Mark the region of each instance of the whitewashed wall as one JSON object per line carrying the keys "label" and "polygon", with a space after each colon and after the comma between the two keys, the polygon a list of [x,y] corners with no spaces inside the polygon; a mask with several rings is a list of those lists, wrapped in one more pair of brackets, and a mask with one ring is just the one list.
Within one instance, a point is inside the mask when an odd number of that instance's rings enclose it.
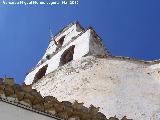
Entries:
{"label": "whitewashed wall", "polygon": [[[94,37],[93,36],[93,30],[91,29],[86,30],[83,34],[83,30],[76,24],[74,25],[64,32],[54,39],[59,40],[62,36],[66,35],[64,42],[62,47],[65,47],[63,48],[49,60],[45,61],[44,63],[39,66],[38,66],[26,76],[25,80],[25,84],[30,85],[28,84],[32,84],[33,81],[36,74],[39,70],[40,69],[47,64],[48,64],[48,69],[47,67],[46,75],[51,72],[58,68],[59,66],[61,55],[65,52],[63,51],[67,50],[70,46],[75,45],[73,59],[74,60],[80,59],[82,57],[88,54],[93,55],[105,55],[106,52],[104,48],[98,38],[98,43],[96,43],[96,41]],[[45,54],[42,59],[45,59],[47,54],[50,54],[54,52],[56,48],[53,41],[51,41],[47,50]],[[78,35],[80,36],[76,38],[76,39],[71,42],[72,38],[77,36]],[[77,31],[81,31],[82,32],[77,32]]]}
{"label": "whitewashed wall", "polygon": [[46,116],[40,114],[27,110],[24,109],[10,104],[4,102],[0,102],[0,120],[56,120],[56,119]]}
{"label": "whitewashed wall", "polygon": [[60,101],[67,101],[74,102],[74,100],[78,100],[79,103],[83,102],[85,106],[89,107],[91,104],[97,107],[100,107],[100,111],[105,114],[108,119],[111,116],[117,116],[120,120],[123,116],[127,116],[127,118],[135,120],[160,120],[160,64],[151,65],[143,64],[142,62],[112,58],[108,58],[106,59],[91,57],[91,55],[75,61],[73,61],[61,67],[55,71],[47,75],[32,86],[33,88],[40,92],[42,96],[52,96],[56,97]]}
{"label": "whitewashed wall", "polygon": [[[58,36],[55,37],[57,38],[53,38],[51,42],[49,44],[48,48],[47,48],[45,53],[41,60],[38,62],[40,63],[42,59],[45,59],[48,53],[49,54],[53,54],[51,53],[55,52],[57,46],[55,45],[54,40],[57,41],[62,37],[65,36],[64,41],[62,46],[63,46],[67,43],[73,38],[71,37],[74,37],[81,33],[82,32],[82,28],[80,28],[78,24],[73,24],[75,25],[72,25],[69,29],[65,31],[61,34]],[[77,30],[78,28],[78,32]]]}
{"label": "whitewashed wall", "polygon": [[39,70],[41,68],[47,64],[48,64],[48,67],[46,73],[47,74],[53,71],[57,68],[58,68],[61,56],[65,50],[69,48],[70,46],[75,45],[73,59],[74,60],[78,59],[87,54],[88,54],[89,50],[89,44],[90,30],[88,30],[74,41],[72,42],[67,46],[52,57],[52,58],[41,65],[37,67],[37,68],[27,75],[25,80],[25,84],[27,84],[27,85],[32,83],[34,79],[35,75]]}

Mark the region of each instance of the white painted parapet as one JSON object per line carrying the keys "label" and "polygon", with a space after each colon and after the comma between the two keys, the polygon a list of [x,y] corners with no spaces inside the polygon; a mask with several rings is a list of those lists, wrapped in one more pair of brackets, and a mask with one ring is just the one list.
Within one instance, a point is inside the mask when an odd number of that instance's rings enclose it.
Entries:
{"label": "white painted parapet", "polygon": [[24,109],[10,104],[4,102],[0,102],[0,119],[3,120],[57,120],[51,117],[46,116],[41,114],[39,114],[35,112]]}

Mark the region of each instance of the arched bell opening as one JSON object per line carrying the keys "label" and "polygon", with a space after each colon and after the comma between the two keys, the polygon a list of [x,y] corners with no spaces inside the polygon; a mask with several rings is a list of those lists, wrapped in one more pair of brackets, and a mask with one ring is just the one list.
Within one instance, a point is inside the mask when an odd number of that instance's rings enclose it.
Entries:
{"label": "arched bell opening", "polygon": [[67,50],[65,50],[61,56],[59,65],[61,66],[73,60],[73,57],[75,45],[70,46]]}
{"label": "arched bell opening", "polygon": [[44,76],[45,76],[47,69],[48,65],[43,66],[40,70],[39,68],[39,70],[36,74],[34,78],[34,82],[33,80],[34,84],[36,82]]}

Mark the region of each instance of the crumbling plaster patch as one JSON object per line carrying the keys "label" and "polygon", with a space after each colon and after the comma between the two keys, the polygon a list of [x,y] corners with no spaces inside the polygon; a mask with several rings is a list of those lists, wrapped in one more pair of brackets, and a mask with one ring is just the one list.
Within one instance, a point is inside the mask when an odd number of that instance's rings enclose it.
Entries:
{"label": "crumbling plaster patch", "polygon": [[86,106],[92,104],[98,107],[99,106],[101,112],[105,113],[106,116],[112,116],[117,115],[120,119],[125,113],[129,117],[134,119],[143,120],[152,120],[156,119],[155,116],[159,115],[160,103],[160,79],[156,77],[156,74],[147,75],[147,73],[152,71],[152,65],[148,65],[135,62],[125,61],[125,60],[97,58],[91,56],[89,57],[85,57],[80,60],[75,60],[59,68],[55,71],[49,74],[39,81],[37,83],[33,84],[33,88],[37,89],[44,96],[49,95],[56,96],[60,100],[68,100],[72,102],[76,98],[80,102],[84,102]]}

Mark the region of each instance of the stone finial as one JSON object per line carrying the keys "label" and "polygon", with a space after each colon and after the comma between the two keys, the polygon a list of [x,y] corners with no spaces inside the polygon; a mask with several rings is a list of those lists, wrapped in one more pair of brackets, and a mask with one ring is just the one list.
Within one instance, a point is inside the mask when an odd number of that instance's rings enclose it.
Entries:
{"label": "stone finial", "polygon": [[74,109],[78,109],[79,110],[83,108],[83,104],[85,103],[77,103],[79,102],[75,100],[74,104],[73,102],[73,107]]}
{"label": "stone finial", "polygon": [[13,86],[10,85],[12,84],[6,84],[4,90],[5,96],[9,97],[13,97],[15,95],[14,92]]}
{"label": "stone finial", "polygon": [[127,117],[125,116],[120,120],[134,120],[132,119],[127,119]]}
{"label": "stone finial", "polygon": [[0,94],[3,94],[4,92],[5,85],[4,84],[0,84]]}
{"label": "stone finial", "polygon": [[23,84],[21,87],[23,91],[27,92],[31,92],[32,90],[32,86],[31,85],[27,85]]}
{"label": "stone finial", "polygon": [[14,83],[14,78],[11,78],[5,77],[3,80],[4,83],[12,86],[13,84],[14,86],[15,81]]}
{"label": "stone finial", "polygon": [[114,117],[110,117],[109,120],[119,120],[116,116],[116,114]]}
{"label": "stone finial", "polygon": [[92,105],[90,105],[89,110],[90,113],[94,115],[95,115],[99,112],[99,108],[101,107],[97,107],[97,108]]}

